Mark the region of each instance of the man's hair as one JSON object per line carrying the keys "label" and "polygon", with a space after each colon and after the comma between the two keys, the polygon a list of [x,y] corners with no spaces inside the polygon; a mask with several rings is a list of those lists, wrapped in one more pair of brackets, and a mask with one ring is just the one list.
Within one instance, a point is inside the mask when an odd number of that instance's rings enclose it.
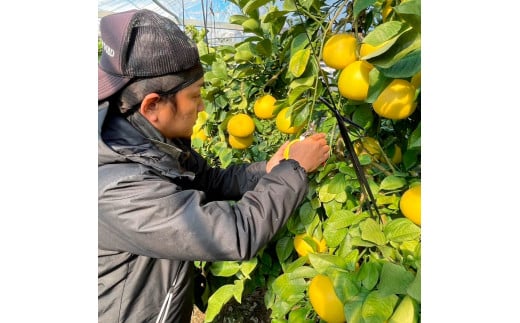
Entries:
{"label": "man's hair", "polygon": [[124,115],[129,115],[137,111],[142,101],[147,94],[152,93],[158,93],[162,99],[169,99],[174,96],[178,92],[163,94],[168,91],[162,90],[168,87],[171,83],[168,77],[164,77],[148,78],[135,81],[122,89],[117,97],[117,102],[114,102],[120,112]]}

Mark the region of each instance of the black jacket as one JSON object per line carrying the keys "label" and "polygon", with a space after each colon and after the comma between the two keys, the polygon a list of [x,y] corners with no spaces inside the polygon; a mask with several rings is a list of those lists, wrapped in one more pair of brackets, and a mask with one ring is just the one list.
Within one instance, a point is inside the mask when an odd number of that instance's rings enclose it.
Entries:
{"label": "black jacket", "polygon": [[100,323],[131,322],[155,322],[168,292],[171,296],[166,322],[189,322],[193,308],[193,261],[247,260],[253,257],[285,223],[304,198],[308,185],[305,171],[293,160],[283,161],[267,175],[264,162],[231,166],[225,169],[211,168],[189,145],[189,141],[167,141],[143,118],[138,119],[138,126],[134,127],[128,120],[109,111],[107,103],[99,106],[98,115],[98,316]]}

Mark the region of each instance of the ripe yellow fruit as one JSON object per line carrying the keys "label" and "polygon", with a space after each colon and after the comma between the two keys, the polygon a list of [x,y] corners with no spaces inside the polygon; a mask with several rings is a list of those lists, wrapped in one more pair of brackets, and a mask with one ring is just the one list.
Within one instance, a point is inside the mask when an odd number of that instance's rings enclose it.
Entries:
{"label": "ripe yellow fruit", "polygon": [[380,160],[381,156],[381,149],[377,139],[376,139],[372,137],[363,137],[359,140],[355,141],[354,145],[354,149],[357,155],[359,156],[363,154],[368,154],[373,157],[376,161]]}
{"label": "ripe yellow fruit", "polygon": [[274,113],[276,100],[272,95],[268,94],[266,94],[255,101],[254,106],[254,112],[256,116],[260,119],[270,119],[274,117]]}
{"label": "ripe yellow fruit", "polygon": [[[309,253],[316,253],[314,252],[322,253],[327,251],[327,247],[325,239],[319,240],[305,233],[301,233],[303,234],[296,235],[293,241],[293,244],[296,251],[300,257],[306,256]],[[306,241],[304,239],[305,237],[309,237],[315,241],[317,246],[317,250],[315,251],[311,245]]]}
{"label": "ripe yellow fruit", "polygon": [[397,165],[398,164],[402,161],[402,151],[400,147],[396,144],[394,144],[394,152],[391,158],[391,161],[395,164]]}
{"label": "ripe yellow fruit", "polygon": [[416,224],[421,226],[421,185],[419,184],[408,189],[402,196],[400,202],[400,209],[404,216],[406,217]]}
{"label": "ripe yellow fruit", "polygon": [[292,114],[288,113],[289,107],[288,107],[281,109],[277,115],[275,121],[277,129],[282,132],[288,134],[293,134],[299,131],[303,126],[304,125],[298,126],[294,126],[291,121],[291,115]]}
{"label": "ripe yellow fruit", "polygon": [[333,35],[325,44],[323,48],[323,60],[327,66],[337,69],[343,69],[348,65],[356,60],[356,55],[357,39],[351,34],[342,33]]}
{"label": "ripe yellow fruit", "polygon": [[388,119],[399,120],[409,117],[415,110],[417,105],[414,100],[415,96],[415,87],[408,81],[401,79],[394,79],[380,94],[373,104],[374,111],[380,116]]}
{"label": "ripe yellow fruit", "polygon": [[335,293],[332,281],[327,275],[317,274],[311,281],[308,291],[309,298],[312,306],[321,319],[329,323],[338,323],[345,322],[344,308],[343,304]]}
{"label": "ripe yellow fruit", "polygon": [[344,69],[341,72],[338,81],[338,88],[341,95],[351,100],[362,101],[366,100],[368,94],[369,82],[369,73],[372,69],[373,65],[363,60],[359,60],[350,64]]}
{"label": "ripe yellow fruit", "polygon": [[390,14],[392,10],[392,0],[386,0],[385,4],[382,10],[382,21],[385,22],[386,22],[388,17]]}
{"label": "ripe yellow fruit", "polygon": [[235,149],[239,149],[239,150],[248,148],[253,142],[253,136],[252,134],[246,137],[237,137],[230,134],[228,137],[228,140],[231,147]]}
{"label": "ripe yellow fruit", "polygon": [[235,137],[248,137],[253,133],[255,129],[255,125],[253,119],[248,115],[244,113],[240,113],[231,117],[228,122],[227,126],[227,130],[229,134]]}
{"label": "ripe yellow fruit", "polygon": [[192,134],[191,139],[198,138],[202,140],[202,141],[206,141],[207,139],[207,135],[205,133],[204,129],[199,129],[198,131]]}

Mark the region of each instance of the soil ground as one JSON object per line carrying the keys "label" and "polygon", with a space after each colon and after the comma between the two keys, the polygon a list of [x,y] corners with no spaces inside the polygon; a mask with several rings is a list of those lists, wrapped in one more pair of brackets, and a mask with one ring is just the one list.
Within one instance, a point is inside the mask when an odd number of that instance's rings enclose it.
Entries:
{"label": "soil ground", "polygon": [[[233,298],[223,307],[220,313],[213,321],[213,323],[244,323],[248,322],[261,323],[266,323],[271,322],[269,315],[270,311],[265,307],[264,298],[264,291],[258,290],[244,297],[241,304],[240,304]],[[192,316],[191,323],[203,323],[205,316],[195,305]]]}

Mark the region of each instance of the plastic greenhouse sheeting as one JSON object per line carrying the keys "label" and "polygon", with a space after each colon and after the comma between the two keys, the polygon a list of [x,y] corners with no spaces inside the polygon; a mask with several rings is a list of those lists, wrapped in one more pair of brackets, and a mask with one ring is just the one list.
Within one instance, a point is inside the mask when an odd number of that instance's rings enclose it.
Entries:
{"label": "plastic greenhouse sheeting", "polygon": [[148,9],[170,18],[182,27],[188,25],[192,25],[198,28],[205,28],[208,32],[207,36],[209,44],[212,45],[240,41],[243,37],[242,29],[240,26],[229,24],[229,20],[232,15],[241,13],[239,7],[229,1],[223,0],[118,0],[98,0],[98,19],[108,14],[133,9]]}

